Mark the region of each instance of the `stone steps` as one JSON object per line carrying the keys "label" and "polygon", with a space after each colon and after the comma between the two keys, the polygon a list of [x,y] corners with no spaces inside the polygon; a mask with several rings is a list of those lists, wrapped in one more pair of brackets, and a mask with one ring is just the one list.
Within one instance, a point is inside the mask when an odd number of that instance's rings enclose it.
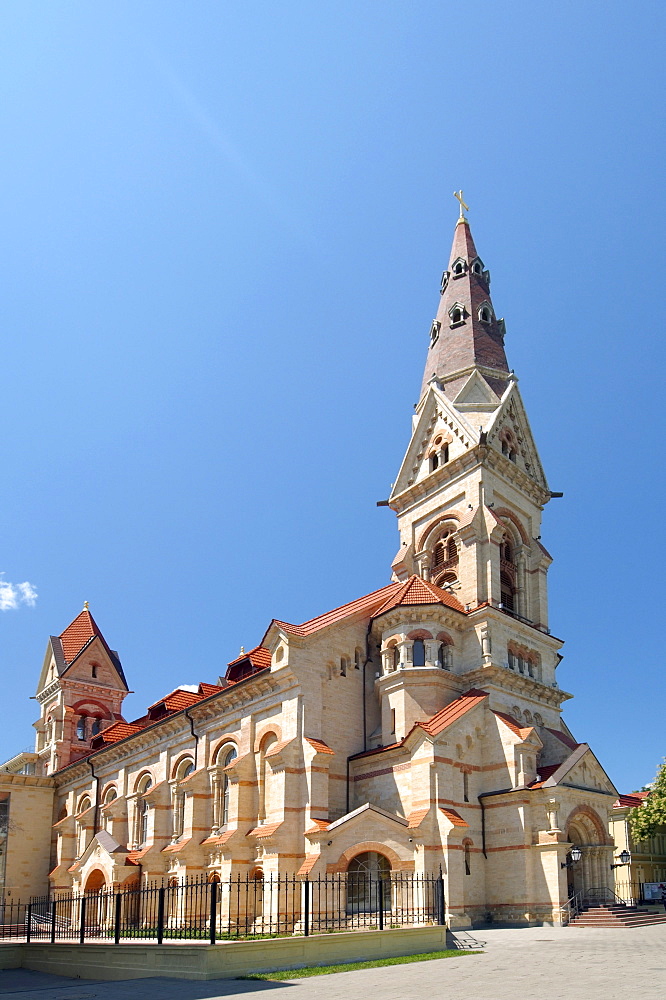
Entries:
{"label": "stone steps", "polygon": [[573,927],[634,927],[666,923],[666,914],[651,913],[646,910],[627,906],[623,904],[605,904],[585,908],[573,918],[569,925]]}

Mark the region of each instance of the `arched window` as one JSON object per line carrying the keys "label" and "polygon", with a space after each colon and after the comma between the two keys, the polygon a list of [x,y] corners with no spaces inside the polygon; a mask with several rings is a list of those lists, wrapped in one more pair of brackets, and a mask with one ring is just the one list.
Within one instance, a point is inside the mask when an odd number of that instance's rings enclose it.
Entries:
{"label": "arched window", "polygon": [[363,657],[362,650],[357,646],[355,650],[354,661],[354,665],[355,669],[360,669],[362,665]]}
{"label": "arched window", "polygon": [[260,765],[259,769],[260,773],[259,778],[260,782],[259,791],[259,821],[262,823],[270,812],[271,802],[270,790],[269,786],[270,782],[271,772],[270,766],[266,759],[266,757],[270,749],[277,741],[277,736],[273,733],[269,733],[262,739],[260,747]]}
{"label": "arched window", "polygon": [[465,875],[471,875],[471,857],[470,844],[465,842],[464,849],[464,871]]}
{"label": "arched window", "polygon": [[461,323],[463,319],[462,311],[459,307],[455,307],[455,308],[451,310],[450,316],[451,320],[451,324],[454,325]]}
{"label": "arched window", "polygon": [[490,310],[487,306],[483,306],[479,311],[479,318],[482,322],[486,323],[490,323],[492,318]]}
{"label": "arched window", "polygon": [[347,870],[347,904],[346,908],[348,913],[377,912],[380,906],[380,894],[378,886],[382,881],[383,909],[391,909],[391,868],[389,860],[383,855],[375,851],[361,853],[352,859]]}
{"label": "arched window", "polygon": [[509,669],[514,670],[516,669],[516,658],[514,653],[511,649],[508,652],[508,665]]}
{"label": "arched window", "polygon": [[412,661],[414,667],[420,667],[425,666],[425,644],[423,639],[415,639],[413,642]]}
{"label": "arched window", "polygon": [[93,678],[97,678],[97,671],[98,669],[97,664],[92,663],[94,664],[91,664],[91,677]]}
{"label": "arched window", "polygon": [[452,646],[449,642],[441,641],[438,647],[437,666],[442,669],[450,670],[452,666]]}
{"label": "arched window", "polygon": [[348,662],[346,657],[341,657],[340,662],[340,676],[346,677],[347,673]]}
{"label": "arched window", "polygon": [[463,802],[469,802],[469,774],[466,770],[463,773]]}
{"label": "arched window", "polygon": [[102,720],[98,717],[95,717],[92,722],[91,731],[91,736],[93,737],[99,734],[101,729],[101,724]]}
{"label": "arched window", "polygon": [[[229,822],[230,806],[230,783],[229,776],[225,773],[223,781],[223,792],[221,825],[225,825]],[[233,762],[237,756],[237,751],[235,747],[230,747],[226,753],[223,765],[225,768]]]}
{"label": "arched window", "polygon": [[78,741],[85,741],[87,738],[87,716],[80,716],[77,722],[76,733]]}
{"label": "arched window", "polygon": [[454,275],[459,276],[463,274],[465,270],[465,262],[461,259],[459,259],[454,262],[452,269]]}
{"label": "arched window", "polygon": [[501,602],[504,609],[513,612],[514,610],[514,590],[513,583],[508,573],[502,572],[500,576],[501,596]]}
{"label": "arched window", "polygon": [[513,548],[510,540],[508,536],[504,535],[500,544],[500,558],[513,565]]}
{"label": "arched window", "polygon": [[111,818],[108,811],[104,808],[110,805],[117,797],[117,792],[114,786],[108,788],[104,795],[103,801],[102,820],[104,828],[108,832],[110,832],[111,822]]}
{"label": "arched window", "polygon": [[150,775],[144,775],[140,780],[137,787],[138,796],[137,803],[137,841],[140,846],[146,845],[148,839],[149,815],[149,804],[145,796],[152,786],[153,783]]}
{"label": "arched window", "polygon": [[437,453],[433,452],[430,456],[429,460],[430,470],[431,472],[436,470],[439,466],[439,457]]}

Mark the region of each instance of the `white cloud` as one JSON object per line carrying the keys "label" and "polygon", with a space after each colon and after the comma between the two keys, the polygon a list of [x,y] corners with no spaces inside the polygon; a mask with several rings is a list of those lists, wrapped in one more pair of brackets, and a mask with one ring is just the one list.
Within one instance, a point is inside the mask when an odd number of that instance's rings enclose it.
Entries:
{"label": "white cloud", "polygon": [[18,584],[14,584],[0,578],[0,611],[14,610],[23,604],[31,607],[35,605],[37,598],[37,592],[34,586],[26,581]]}

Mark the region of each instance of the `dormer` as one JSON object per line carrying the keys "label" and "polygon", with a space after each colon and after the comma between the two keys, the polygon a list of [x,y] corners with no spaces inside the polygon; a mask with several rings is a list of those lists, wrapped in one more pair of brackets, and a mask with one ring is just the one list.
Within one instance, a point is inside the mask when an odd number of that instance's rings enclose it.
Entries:
{"label": "dormer", "polygon": [[467,263],[463,257],[459,257],[451,263],[451,275],[453,279],[459,278],[465,275],[467,271]]}
{"label": "dormer", "polygon": [[494,315],[492,304],[486,299],[478,308],[478,319],[485,324],[489,324],[493,321]]}
{"label": "dormer", "polygon": [[450,320],[450,324],[452,328],[460,326],[464,324],[467,316],[468,315],[464,304],[457,301],[449,308],[448,312]]}
{"label": "dormer", "polygon": [[441,277],[440,288],[440,294],[444,294],[449,283],[450,277],[451,276],[449,270],[444,270]]}

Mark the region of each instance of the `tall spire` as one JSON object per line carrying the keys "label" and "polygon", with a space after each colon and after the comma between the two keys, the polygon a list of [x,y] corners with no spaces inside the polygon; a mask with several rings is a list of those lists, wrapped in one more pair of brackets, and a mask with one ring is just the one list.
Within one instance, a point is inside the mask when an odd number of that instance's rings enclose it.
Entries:
{"label": "tall spire", "polygon": [[422,394],[433,375],[442,383],[447,396],[453,399],[475,367],[500,397],[505,387],[509,371],[504,348],[504,321],[495,316],[490,295],[490,276],[476,250],[468,221],[463,212],[462,192],[454,193],[460,202],[460,214],[455,229],[448,269],[442,274],[441,297],[436,317],[431,327],[430,342],[422,386]]}

